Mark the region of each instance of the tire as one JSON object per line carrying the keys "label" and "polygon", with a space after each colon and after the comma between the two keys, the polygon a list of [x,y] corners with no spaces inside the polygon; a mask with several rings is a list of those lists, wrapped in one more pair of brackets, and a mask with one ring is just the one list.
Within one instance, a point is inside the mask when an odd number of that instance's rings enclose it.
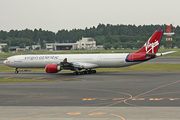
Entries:
{"label": "tire", "polygon": [[88,70],[88,74],[92,74],[92,70]]}
{"label": "tire", "polygon": [[83,74],[87,74],[87,71],[83,71]]}

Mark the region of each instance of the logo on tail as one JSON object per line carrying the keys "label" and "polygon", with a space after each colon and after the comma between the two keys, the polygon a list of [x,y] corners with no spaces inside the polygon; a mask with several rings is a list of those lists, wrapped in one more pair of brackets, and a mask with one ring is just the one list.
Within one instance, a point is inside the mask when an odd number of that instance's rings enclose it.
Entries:
{"label": "logo on tail", "polygon": [[151,54],[152,53],[154,53],[154,48],[159,45],[159,43],[156,39],[154,43],[152,42],[153,43],[149,43],[150,39],[144,44],[144,45],[146,52],[146,54],[150,52],[152,50]]}
{"label": "logo on tail", "polygon": [[162,36],[164,31],[162,30],[157,30],[148,40],[142,47],[140,50],[134,53],[129,54],[126,59],[127,62],[133,62],[140,61],[144,61],[154,58],[156,53],[157,53],[160,43]]}
{"label": "logo on tail", "polygon": [[141,53],[145,54],[150,53],[156,54],[156,53],[158,50],[160,43],[163,33],[163,30],[159,30],[155,31],[155,32],[148,40],[140,50],[134,53]]}

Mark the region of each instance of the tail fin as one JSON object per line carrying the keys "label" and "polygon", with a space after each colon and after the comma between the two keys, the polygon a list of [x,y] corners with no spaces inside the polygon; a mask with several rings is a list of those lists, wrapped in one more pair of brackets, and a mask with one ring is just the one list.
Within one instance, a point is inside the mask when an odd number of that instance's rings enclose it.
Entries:
{"label": "tail fin", "polygon": [[156,30],[155,32],[144,45],[139,51],[135,52],[136,53],[145,53],[146,54],[151,53],[156,54],[158,50],[160,43],[164,30]]}
{"label": "tail fin", "polygon": [[134,53],[129,54],[126,59],[127,62],[144,61],[151,59],[155,57],[159,47],[160,43],[164,30],[156,30],[154,33],[149,39],[143,46],[140,50]]}

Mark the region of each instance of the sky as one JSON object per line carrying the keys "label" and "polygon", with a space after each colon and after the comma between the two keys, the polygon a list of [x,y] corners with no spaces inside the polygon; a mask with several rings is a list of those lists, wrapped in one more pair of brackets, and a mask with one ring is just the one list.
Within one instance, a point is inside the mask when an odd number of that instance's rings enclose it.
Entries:
{"label": "sky", "polygon": [[180,0],[0,0],[0,30],[8,31],[13,29],[16,30],[23,30],[27,28],[32,30],[42,28],[40,29],[56,32],[59,30],[65,29],[69,30],[76,29],[82,29],[89,28],[94,26],[97,27],[99,23],[104,24],[113,24],[111,25],[123,24],[127,25],[129,24],[138,26],[141,25],[151,25],[151,24],[155,25],[160,24],[158,25],[169,24],[174,24],[174,26],[180,25]]}

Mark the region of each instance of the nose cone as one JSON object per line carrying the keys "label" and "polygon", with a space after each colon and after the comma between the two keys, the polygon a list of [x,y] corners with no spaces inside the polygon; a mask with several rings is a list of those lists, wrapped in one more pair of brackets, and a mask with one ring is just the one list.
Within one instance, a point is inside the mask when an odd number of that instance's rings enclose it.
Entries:
{"label": "nose cone", "polygon": [[6,60],[5,61],[4,59],[3,64],[6,64]]}

